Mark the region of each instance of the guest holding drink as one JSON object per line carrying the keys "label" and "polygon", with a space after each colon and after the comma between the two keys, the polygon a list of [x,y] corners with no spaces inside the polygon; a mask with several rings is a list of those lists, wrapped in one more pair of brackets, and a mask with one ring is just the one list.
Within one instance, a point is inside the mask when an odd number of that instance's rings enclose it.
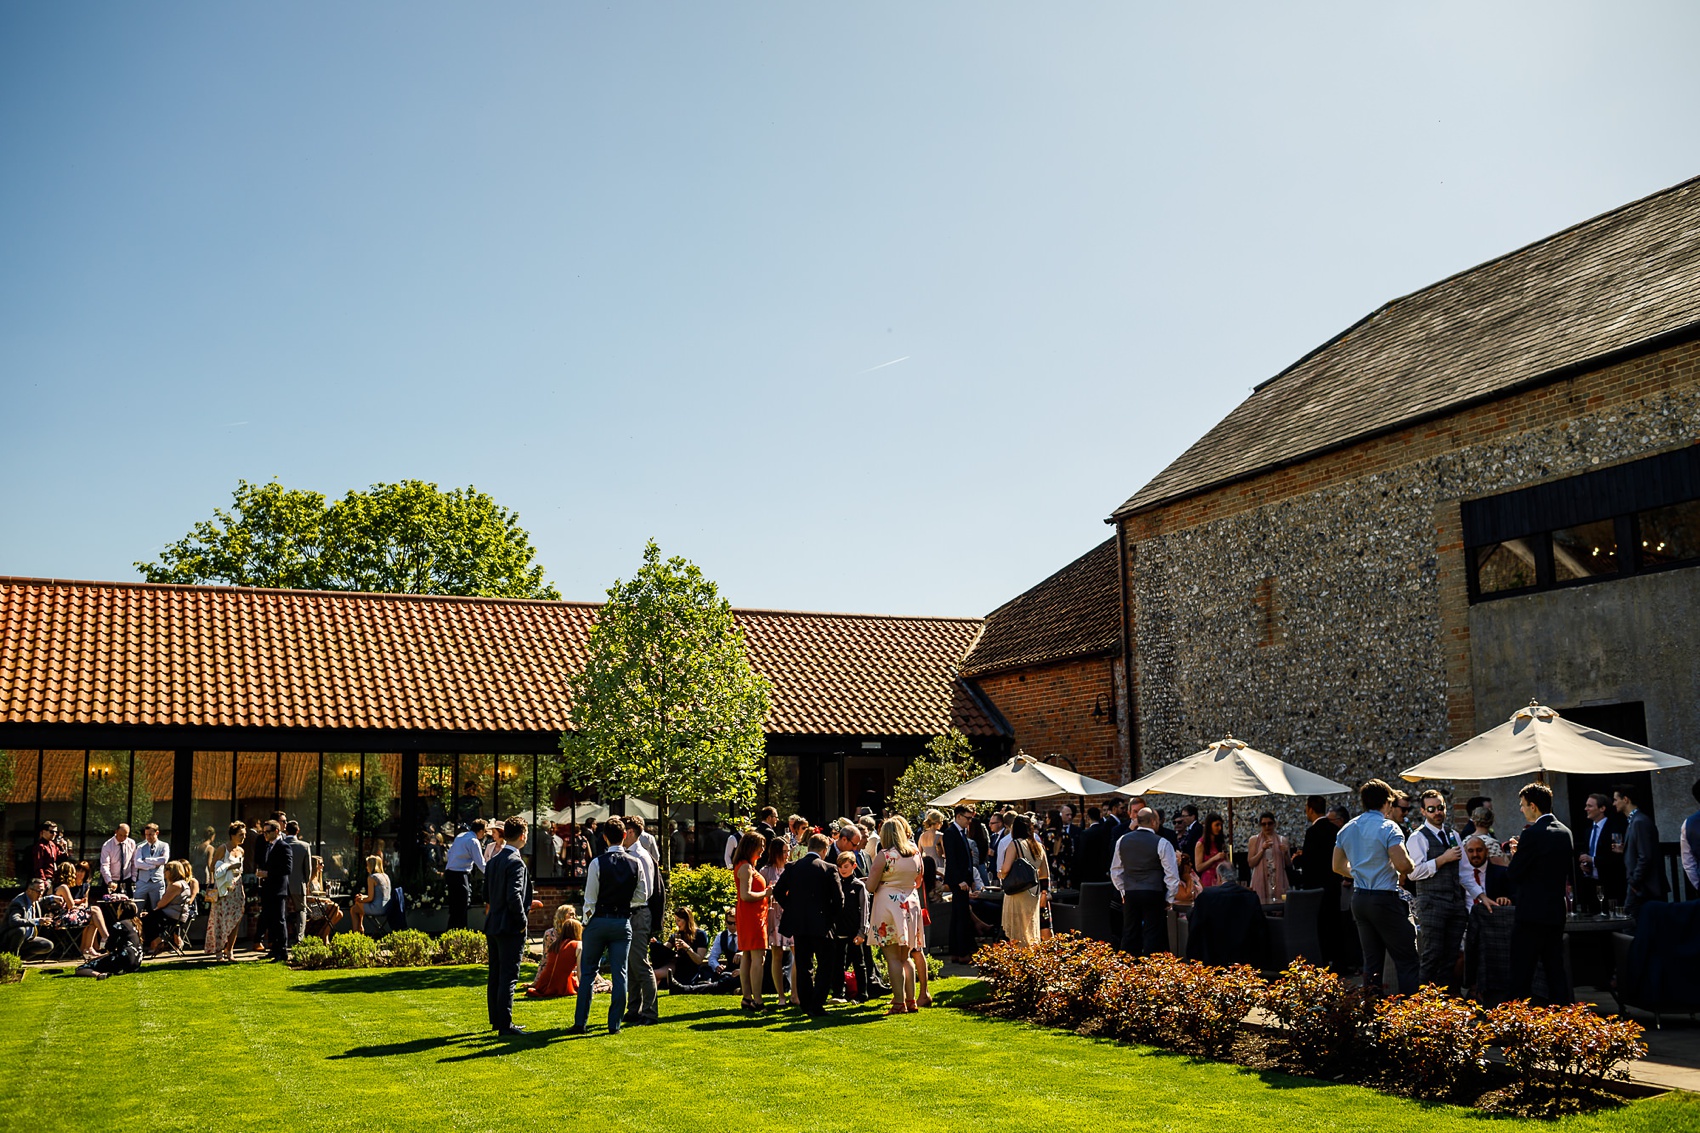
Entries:
{"label": "guest holding drink", "polygon": [[1276,831],[1276,820],[1273,812],[1264,812],[1260,817],[1259,831],[1252,836],[1248,846],[1247,860],[1252,870],[1252,889],[1265,905],[1275,903],[1283,899],[1288,889],[1288,869],[1292,853],[1287,839]]}

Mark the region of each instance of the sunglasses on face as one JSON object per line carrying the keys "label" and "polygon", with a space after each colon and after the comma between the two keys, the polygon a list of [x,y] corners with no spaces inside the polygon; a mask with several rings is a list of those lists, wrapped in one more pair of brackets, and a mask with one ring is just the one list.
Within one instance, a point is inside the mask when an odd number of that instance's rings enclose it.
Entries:
{"label": "sunglasses on face", "polygon": [[1424,807],[1425,812],[1432,813],[1443,813],[1445,809],[1444,805],[1439,805],[1435,806],[1428,806]]}

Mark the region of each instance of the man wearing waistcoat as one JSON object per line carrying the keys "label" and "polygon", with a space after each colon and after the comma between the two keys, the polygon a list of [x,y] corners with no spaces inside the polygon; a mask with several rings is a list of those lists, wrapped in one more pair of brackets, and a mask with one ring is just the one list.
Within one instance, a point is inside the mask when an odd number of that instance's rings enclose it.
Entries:
{"label": "man wearing waistcoat", "polygon": [[628,953],[632,943],[632,912],[647,907],[649,893],[647,878],[636,858],[627,852],[621,842],[614,842],[597,855],[587,868],[584,892],[585,924],[581,947],[581,963],[574,1024],[568,1034],[584,1034],[587,1030],[593,987],[601,959],[607,955],[612,983],[607,1031],[612,1035],[620,1032],[626,1007]]}
{"label": "man wearing waistcoat", "polygon": [[1436,983],[1458,994],[1460,987],[1458,965],[1469,920],[1469,912],[1481,894],[1473,870],[1459,867],[1465,853],[1447,818],[1448,804],[1439,790],[1424,791],[1420,799],[1424,821],[1405,841],[1412,868],[1406,880],[1414,894],[1420,941],[1420,970],[1422,983]]}
{"label": "man wearing waistcoat", "polygon": [[1167,951],[1167,910],[1178,890],[1179,876],[1175,849],[1157,834],[1157,815],[1150,807],[1141,807],[1135,816],[1136,827],[1118,839],[1111,867],[1111,882],[1122,897],[1122,950],[1135,956]]}

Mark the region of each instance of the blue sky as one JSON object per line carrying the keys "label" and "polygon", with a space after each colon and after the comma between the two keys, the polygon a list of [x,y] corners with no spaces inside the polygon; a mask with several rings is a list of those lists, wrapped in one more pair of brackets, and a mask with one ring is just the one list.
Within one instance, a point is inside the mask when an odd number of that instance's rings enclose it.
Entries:
{"label": "blue sky", "polygon": [[590,599],[636,566],[646,537],[697,561],[740,606],[981,615],[1108,536],[1103,518],[1264,379],[1383,301],[1700,171],[1700,5],[1578,5],[503,4],[77,5],[17,2],[0,9],[0,574],[125,579],[249,478],[330,492],[410,477],[479,487],[519,513],[564,595]]}

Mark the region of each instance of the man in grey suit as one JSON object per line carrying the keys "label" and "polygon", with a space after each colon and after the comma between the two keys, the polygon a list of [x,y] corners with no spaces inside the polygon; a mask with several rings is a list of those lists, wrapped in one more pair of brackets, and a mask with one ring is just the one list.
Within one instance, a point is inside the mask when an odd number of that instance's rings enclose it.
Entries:
{"label": "man in grey suit", "polygon": [[306,890],[311,874],[310,847],[299,840],[300,826],[299,821],[289,820],[285,823],[283,841],[290,846],[291,870],[287,888],[287,930],[289,945],[293,947],[299,943],[304,932],[307,916]]}
{"label": "man in grey suit", "polygon": [[526,1029],[512,1023],[513,994],[524,950],[529,910],[536,904],[532,898],[532,885],[521,852],[527,841],[528,831],[526,822],[516,816],[507,818],[503,824],[504,846],[491,857],[485,868],[486,902],[485,932],[487,937],[489,970],[487,988],[488,1019],[492,1029],[503,1035],[523,1035]]}
{"label": "man in grey suit", "polygon": [[1624,908],[1625,913],[1633,917],[1649,901],[1664,901],[1668,891],[1665,878],[1657,828],[1651,816],[1642,809],[1644,789],[1635,785],[1625,784],[1614,789],[1614,808],[1628,820],[1624,843],[1624,869],[1627,890]]}

